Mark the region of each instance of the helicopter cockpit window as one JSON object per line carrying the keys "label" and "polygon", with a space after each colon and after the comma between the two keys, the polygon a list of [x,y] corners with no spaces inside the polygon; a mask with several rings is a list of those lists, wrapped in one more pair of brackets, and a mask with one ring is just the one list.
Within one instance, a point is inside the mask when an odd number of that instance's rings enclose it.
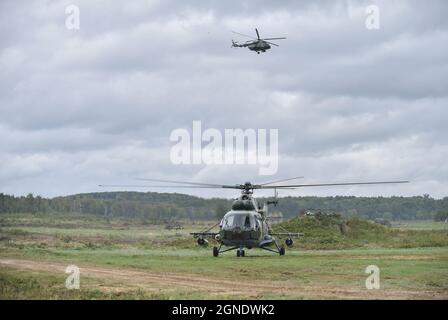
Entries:
{"label": "helicopter cockpit window", "polygon": [[249,216],[246,216],[245,220],[244,225],[245,228],[249,228],[251,227],[250,218]]}
{"label": "helicopter cockpit window", "polygon": [[224,218],[223,229],[233,229],[237,227],[241,228],[242,229],[254,229],[255,227],[255,220],[252,215],[246,214],[231,214],[233,215],[229,215]]}
{"label": "helicopter cockpit window", "polygon": [[229,215],[225,217],[224,220],[223,228],[226,229],[231,229],[234,224],[234,219],[235,215]]}

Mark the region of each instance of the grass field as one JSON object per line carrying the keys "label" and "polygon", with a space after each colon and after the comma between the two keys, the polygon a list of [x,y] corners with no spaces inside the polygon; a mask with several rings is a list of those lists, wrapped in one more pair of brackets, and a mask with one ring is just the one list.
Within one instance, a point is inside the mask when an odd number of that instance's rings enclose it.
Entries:
{"label": "grass field", "polygon": [[[9,215],[0,219],[0,297],[4,299],[125,299],[229,299],[269,299],[273,298],[288,299],[448,299],[448,233],[437,224],[430,228],[430,222],[421,222],[426,226],[421,228],[404,224],[398,226],[401,235],[392,247],[383,246],[381,241],[373,241],[360,245],[359,241],[345,241],[342,249],[328,250],[328,243],[317,246],[315,241],[298,243],[282,257],[260,250],[247,250],[245,258],[237,258],[234,252],[223,253],[219,258],[212,257],[211,248],[198,247],[188,235],[190,231],[203,229],[205,224],[189,225],[182,230],[165,230],[164,225],[152,225],[139,221],[95,219],[88,217]],[[79,290],[69,290],[65,288],[66,266],[74,264],[80,268],[81,282]],[[377,290],[366,290],[365,283],[367,276],[365,270],[368,265],[377,265],[380,269],[381,288]],[[436,246],[409,247],[409,243],[419,243],[432,233],[437,233]],[[416,236],[418,241],[408,242]]]}

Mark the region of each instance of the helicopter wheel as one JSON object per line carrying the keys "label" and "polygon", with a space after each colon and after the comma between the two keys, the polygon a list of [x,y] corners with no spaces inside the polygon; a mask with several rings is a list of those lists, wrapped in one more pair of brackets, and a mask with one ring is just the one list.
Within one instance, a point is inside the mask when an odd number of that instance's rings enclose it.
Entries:
{"label": "helicopter wheel", "polygon": [[213,255],[214,257],[218,257],[219,253],[219,249],[217,247],[213,247]]}
{"label": "helicopter wheel", "polygon": [[279,254],[282,256],[285,255],[285,248],[283,247],[282,246],[279,250]]}
{"label": "helicopter wheel", "polygon": [[245,256],[245,251],[243,250],[241,250],[241,255],[240,253],[241,257],[243,257]]}

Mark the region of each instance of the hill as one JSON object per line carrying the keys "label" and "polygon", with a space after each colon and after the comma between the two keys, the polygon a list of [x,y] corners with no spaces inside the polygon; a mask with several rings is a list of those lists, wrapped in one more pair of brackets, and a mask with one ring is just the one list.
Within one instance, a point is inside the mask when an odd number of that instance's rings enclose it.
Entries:
{"label": "hill", "polygon": [[319,216],[301,216],[273,226],[274,230],[282,233],[285,229],[291,232],[297,232],[305,234],[297,243],[297,247],[311,249],[340,249],[361,247],[404,248],[448,246],[448,236],[446,231],[442,230],[400,230],[388,227],[374,222],[356,218],[346,218],[338,215],[330,216],[323,215]]}

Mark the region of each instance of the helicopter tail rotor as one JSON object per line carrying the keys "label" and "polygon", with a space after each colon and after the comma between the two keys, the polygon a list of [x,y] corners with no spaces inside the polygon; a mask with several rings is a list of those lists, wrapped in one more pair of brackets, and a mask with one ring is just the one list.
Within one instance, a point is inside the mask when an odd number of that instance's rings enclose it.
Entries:
{"label": "helicopter tail rotor", "polygon": [[232,43],[231,47],[242,47],[242,45],[240,45],[236,40],[235,42],[232,38]]}

